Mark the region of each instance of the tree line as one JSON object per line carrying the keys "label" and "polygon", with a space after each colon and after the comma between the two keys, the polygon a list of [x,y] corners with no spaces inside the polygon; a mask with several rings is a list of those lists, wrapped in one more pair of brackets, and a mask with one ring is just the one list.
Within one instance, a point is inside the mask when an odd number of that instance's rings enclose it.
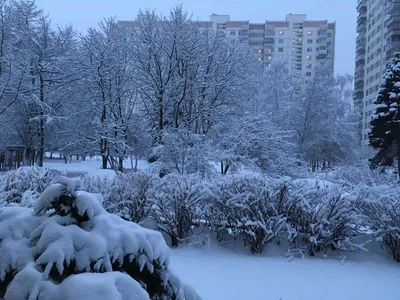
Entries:
{"label": "tree line", "polygon": [[84,34],[77,34],[72,26],[53,28],[49,17],[30,0],[19,1],[3,0],[0,4],[0,116],[1,121],[0,148],[18,146],[24,149],[25,164],[43,165],[44,151],[55,151],[82,156],[97,155],[102,156],[102,167],[123,170],[125,160],[143,157],[160,162],[167,172],[174,171],[181,173],[207,172],[213,163],[217,164],[224,175],[240,164],[252,165],[266,171],[283,173],[307,165],[313,170],[357,157],[358,141],[356,129],[358,115],[352,104],[351,93],[352,78],[348,75],[334,77],[326,62],[321,61],[315,68],[315,75],[307,80],[291,76],[287,61],[275,58],[266,69],[255,59],[253,51],[243,45],[230,43],[222,32],[201,30],[180,5],[170,10],[169,16],[163,17],[152,11],[140,11],[133,22],[119,22],[113,18],[103,19],[97,28],[91,28]]}

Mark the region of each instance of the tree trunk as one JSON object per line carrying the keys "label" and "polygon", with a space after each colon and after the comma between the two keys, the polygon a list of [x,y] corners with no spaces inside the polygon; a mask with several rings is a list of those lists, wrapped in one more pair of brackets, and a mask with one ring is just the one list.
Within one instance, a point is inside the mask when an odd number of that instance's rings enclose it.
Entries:
{"label": "tree trunk", "polygon": [[158,101],[159,117],[159,143],[160,145],[163,144],[163,140],[164,122],[164,108],[163,99],[163,95],[161,92],[158,97]]}
{"label": "tree trunk", "polygon": [[[38,162],[38,167],[43,167],[44,150],[45,144],[45,122],[44,118],[43,107],[40,107],[39,118],[39,133],[38,131],[39,139]],[[39,78],[40,98],[40,102],[44,104],[44,79],[42,74],[40,72]]]}
{"label": "tree trunk", "polygon": [[24,166],[30,166],[30,161],[29,156],[30,152],[29,154],[29,149],[25,147],[24,150],[24,156],[23,160]]}
{"label": "tree trunk", "polygon": [[226,175],[230,167],[230,165],[229,164],[225,164],[224,171],[223,175]]}
{"label": "tree trunk", "polygon": [[397,145],[397,174],[398,172],[397,176],[399,182],[400,180],[400,144],[398,140]]}
{"label": "tree trunk", "polygon": [[178,238],[173,234],[170,235],[171,239],[171,245],[173,248],[177,248],[179,244]]}
{"label": "tree trunk", "polygon": [[137,172],[138,166],[138,155],[135,155],[135,162],[134,171]]}
{"label": "tree trunk", "polygon": [[123,172],[123,158],[118,158],[118,171]]}
{"label": "tree trunk", "polygon": [[107,165],[108,157],[104,155],[102,157],[102,169],[107,169]]}

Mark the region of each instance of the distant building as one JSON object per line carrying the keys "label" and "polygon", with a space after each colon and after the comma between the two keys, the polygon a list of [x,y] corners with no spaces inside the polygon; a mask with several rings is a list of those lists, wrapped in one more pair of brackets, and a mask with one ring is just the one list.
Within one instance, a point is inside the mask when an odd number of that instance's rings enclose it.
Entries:
{"label": "distant building", "polygon": [[362,110],[362,117],[359,129],[361,140],[363,145],[368,145],[368,133],[370,126],[370,119],[375,109],[374,101],[377,95],[377,92],[382,82],[382,78],[385,72],[387,61],[392,57],[393,53],[400,50],[400,0],[358,0],[357,11],[358,11],[357,26],[356,53],[355,70],[354,103]]}
{"label": "distant building", "polygon": [[305,14],[289,14],[284,21],[266,21],[263,23],[251,23],[248,21],[231,21],[229,15],[218,15],[214,14],[210,16],[210,21],[202,21],[198,22],[200,28],[206,29],[221,30],[225,32],[227,38],[233,43],[238,43],[245,44],[254,49],[257,54],[257,59],[267,67],[273,58],[283,58],[287,59],[292,74],[304,77],[312,76],[314,70],[314,66],[321,60],[328,60],[333,73],[335,50],[335,23],[331,23],[326,20],[307,20]]}
{"label": "distant building", "polygon": [[[247,45],[255,51],[257,59],[267,68],[273,58],[286,58],[289,65],[289,69],[293,75],[297,75],[305,78],[313,75],[315,65],[320,61],[328,60],[333,74],[335,51],[335,23],[331,23],[326,20],[307,20],[305,14],[289,14],[284,21],[266,21],[263,23],[251,23],[248,21],[231,21],[229,15],[222,15],[212,14],[209,21],[197,21],[199,28],[206,30],[223,31],[231,43],[239,43]],[[119,22],[124,26],[134,26],[135,21],[123,21]]]}

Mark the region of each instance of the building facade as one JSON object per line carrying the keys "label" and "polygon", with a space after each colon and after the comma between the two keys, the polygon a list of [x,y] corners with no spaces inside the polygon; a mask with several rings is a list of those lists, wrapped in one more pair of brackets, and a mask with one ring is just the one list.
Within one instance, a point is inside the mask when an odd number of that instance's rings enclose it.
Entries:
{"label": "building facade", "polygon": [[271,60],[275,58],[283,58],[287,60],[289,67],[293,75],[304,77],[312,76],[314,71],[314,66],[320,61],[328,61],[332,72],[334,67],[335,47],[335,36],[336,28],[335,23],[331,23],[326,20],[319,20],[311,21],[307,19],[305,14],[289,14],[284,21],[266,21],[263,23],[251,23],[248,21],[231,21],[229,15],[218,15],[214,14],[210,16],[210,21],[203,22],[198,22],[200,27],[206,29],[220,30],[225,32],[227,38],[233,43],[239,43],[247,45],[255,51],[257,58],[265,67],[269,65]]}
{"label": "building facade", "polygon": [[368,137],[368,133],[370,126],[370,119],[375,110],[374,102],[384,74],[386,69],[387,62],[395,52],[400,50],[400,0],[359,0],[357,7],[358,14],[357,23],[357,31],[355,69],[354,102],[356,106],[360,107],[362,114],[359,130],[361,137],[362,145],[368,145],[369,141]]}

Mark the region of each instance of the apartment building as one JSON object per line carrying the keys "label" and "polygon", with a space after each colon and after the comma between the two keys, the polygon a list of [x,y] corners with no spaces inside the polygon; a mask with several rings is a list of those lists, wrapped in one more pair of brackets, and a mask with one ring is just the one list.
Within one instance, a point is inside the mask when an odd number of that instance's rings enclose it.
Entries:
{"label": "apartment building", "polygon": [[256,55],[256,59],[266,67],[270,64],[271,60],[275,58],[285,58],[293,75],[297,75],[305,78],[313,75],[315,65],[320,61],[327,60],[333,73],[335,52],[335,23],[331,23],[326,20],[307,20],[306,14],[291,14],[287,15],[284,21],[270,21],[268,20],[263,23],[251,23],[248,21],[236,21],[230,20],[230,15],[218,15],[214,14],[210,16],[210,21],[206,21],[198,22],[200,28],[218,30],[225,32],[227,38],[232,43],[239,43],[247,45],[255,51]]}
{"label": "apartment building", "polygon": [[357,23],[356,55],[355,68],[354,103],[361,108],[362,114],[361,123],[359,129],[361,136],[362,145],[369,145],[368,134],[370,126],[370,119],[375,109],[374,101],[377,95],[377,92],[382,82],[382,77],[385,73],[387,61],[392,57],[393,53],[400,50],[400,0],[359,0],[357,7],[358,14]]}

